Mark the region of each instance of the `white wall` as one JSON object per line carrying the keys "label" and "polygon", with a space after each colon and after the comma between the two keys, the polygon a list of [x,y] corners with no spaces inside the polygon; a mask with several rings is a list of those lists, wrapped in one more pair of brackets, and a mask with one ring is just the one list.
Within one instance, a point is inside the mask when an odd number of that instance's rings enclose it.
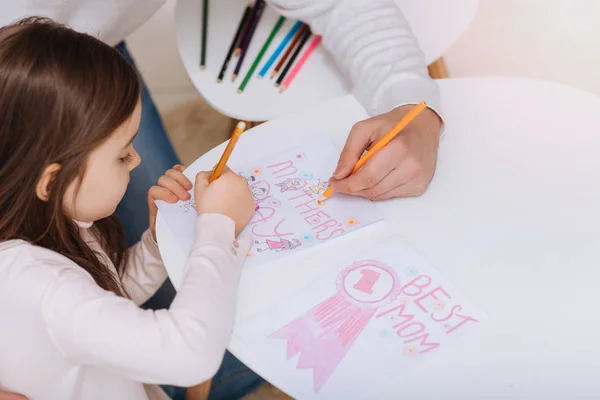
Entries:
{"label": "white wall", "polygon": [[[450,74],[455,77],[497,75],[519,76],[550,80],[573,85],[600,95],[600,0],[480,0],[480,5],[474,21],[465,33],[445,55]],[[198,96],[180,61],[173,30],[173,11],[175,0],[168,0],[167,4],[149,21],[128,40],[131,49],[160,109],[164,110]]]}
{"label": "white wall", "polygon": [[455,77],[462,76],[502,75],[530,77],[560,82],[579,87],[600,95],[600,0],[480,0],[479,10],[474,21],[467,31],[445,55],[450,74]]}

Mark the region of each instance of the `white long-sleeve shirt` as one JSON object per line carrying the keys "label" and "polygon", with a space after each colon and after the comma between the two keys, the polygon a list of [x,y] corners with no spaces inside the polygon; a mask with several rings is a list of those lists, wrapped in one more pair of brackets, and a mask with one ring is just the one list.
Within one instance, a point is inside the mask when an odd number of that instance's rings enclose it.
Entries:
{"label": "white long-sleeve shirt", "polygon": [[[393,0],[266,0],[269,4],[286,17],[302,20],[310,25],[313,32],[323,36],[323,46],[329,51],[340,68],[348,77],[353,86],[353,93],[370,114],[379,115],[403,104],[415,104],[424,101],[440,115],[440,99],[437,85],[428,75],[424,57],[405,18]],[[112,46],[128,36],[140,26],[164,4],[166,0],[11,0],[2,5],[0,12],[0,25],[4,25],[24,16],[46,16],[79,30],[96,36]]]}
{"label": "white long-sleeve shirt", "polygon": [[[58,253],[17,240],[0,243],[0,389],[25,395],[31,400],[83,399],[88,400],[162,400],[168,398],[156,384],[191,386],[211,378],[220,365],[229,340],[234,318],[238,280],[245,257],[251,246],[250,237],[235,241],[233,221],[225,216],[213,214],[200,216],[197,221],[195,241],[186,267],[185,278],[169,310],[144,310],[138,307],[157,290],[167,277],[157,246],[149,232],[144,233],[142,241],[130,249],[122,283],[133,299],[122,298],[100,288],[85,270]],[[99,249],[87,227],[81,227],[82,235],[92,248]],[[115,274],[114,265],[105,260]]]}

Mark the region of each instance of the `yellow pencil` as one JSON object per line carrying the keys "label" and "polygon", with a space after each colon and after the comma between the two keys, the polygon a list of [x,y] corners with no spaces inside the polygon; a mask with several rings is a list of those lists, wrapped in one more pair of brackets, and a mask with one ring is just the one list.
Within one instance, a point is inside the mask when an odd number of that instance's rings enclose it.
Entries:
{"label": "yellow pencil", "polygon": [[246,122],[240,121],[236,126],[233,133],[231,138],[225,150],[218,163],[214,169],[210,177],[209,182],[210,183],[217,179],[221,176],[223,170],[239,138],[244,131],[246,127]]}
{"label": "yellow pencil", "polygon": [[[369,159],[384,147],[394,138],[411,122],[427,107],[426,102],[421,102],[411,110],[387,133],[369,150],[358,160],[353,169],[352,174],[359,170]],[[329,198],[334,192],[334,188],[329,187],[324,193],[319,202],[321,202]]]}

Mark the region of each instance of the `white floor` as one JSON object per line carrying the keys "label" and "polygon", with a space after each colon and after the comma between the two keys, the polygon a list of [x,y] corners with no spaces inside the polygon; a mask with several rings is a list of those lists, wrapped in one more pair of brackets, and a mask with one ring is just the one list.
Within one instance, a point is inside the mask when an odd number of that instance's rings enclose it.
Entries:
{"label": "white floor", "polygon": [[[475,21],[445,56],[450,75],[455,77],[464,76],[507,75],[544,79],[573,85],[600,95],[600,75],[596,72],[600,64],[600,26],[597,22],[600,17],[600,0],[480,0],[480,6]],[[189,79],[180,61],[174,34],[173,15],[175,0],[167,0],[166,5],[150,20],[127,40],[161,112],[199,96]]]}

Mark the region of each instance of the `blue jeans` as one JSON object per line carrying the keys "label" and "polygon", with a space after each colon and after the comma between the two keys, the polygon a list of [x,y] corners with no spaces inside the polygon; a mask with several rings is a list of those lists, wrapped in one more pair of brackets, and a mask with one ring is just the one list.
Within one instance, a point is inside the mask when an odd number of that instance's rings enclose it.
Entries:
{"label": "blue jeans", "polygon": [[[180,162],[170,143],[161,119],[154,103],[145,84],[143,84],[142,100],[142,113],[138,134],[132,143],[142,159],[140,166],[131,172],[131,180],[124,197],[118,206],[116,212],[125,229],[126,239],[129,246],[139,241],[144,231],[148,229],[149,221],[149,211],[147,201],[148,191],[168,169]],[[262,384],[263,380],[227,351],[224,358],[222,366],[213,379],[209,396],[210,400],[230,400],[238,399],[249,393]],[[175,290],[168,279],[157,292],[143,307],[149,309],[161,309],[169,307],[175,295]],[[179,388],[171,386],[164,386],[165,391],[175,400],[183,400],[185,395],[185,388]],[[135,67],[135,63],[123,41],[116,46],[119,53]]]}

